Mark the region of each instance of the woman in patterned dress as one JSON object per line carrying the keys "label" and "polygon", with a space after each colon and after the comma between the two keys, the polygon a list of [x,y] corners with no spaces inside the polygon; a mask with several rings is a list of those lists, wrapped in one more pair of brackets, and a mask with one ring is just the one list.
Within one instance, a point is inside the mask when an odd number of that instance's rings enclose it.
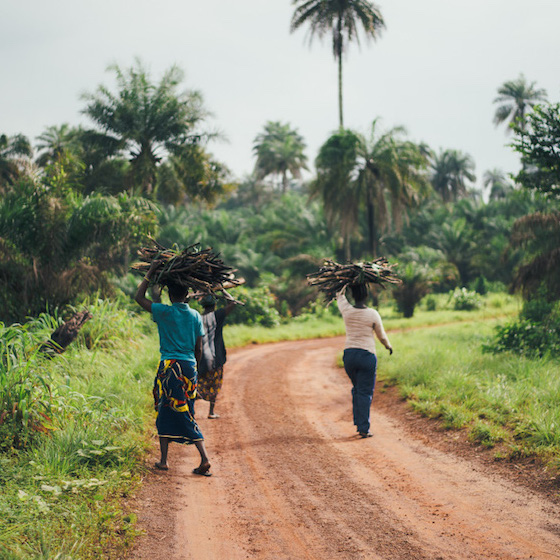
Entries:
{"label": "woman in patterned dress", "polygon": [[223,381],[223,367],[226,361],[226,351],[223,336],[223,326],[227,316],[233,309],[236,303],[230,302],[223,308],[215,310],[216,300],[213,295],[206,295],[201,300],[203,311],[202,317],[205,333],[203,340],[203,346],[202,357],[199,364],[197,397],[210,402],[208,418],[213,420],[220,417],[214,410],[217,397],[221,389]]}
{"label": "woman in patterned dress", "polygon": [[151,314],[158,327],[160,343],[161,360],[155,380],[153,393],[157,412],[156,425],[160,441],[161,459],[154,465],[161,470],[169,470],[167,461],[169,442],[175,442],[195,445],[200,455],[200,464],[192,472],[197,475],[210,476],[210,462],[205,448],[203,435],[194,419],[193,410],[193,401],[196,395],[197,377],[197,364],[200,360],[204,330],[200,314],[185,302],[189,289],[170,283],[167,287],[172,305],[154,303],[145,297],[150,277],[157,265],[155,260],[138,288],[135,299],[140,306]]}

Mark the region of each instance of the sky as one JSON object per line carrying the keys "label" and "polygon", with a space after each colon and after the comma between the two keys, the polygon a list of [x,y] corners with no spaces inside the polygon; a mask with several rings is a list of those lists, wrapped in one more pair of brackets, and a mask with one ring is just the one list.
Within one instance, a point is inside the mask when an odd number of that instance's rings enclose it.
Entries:
{"label": "sky", "polygon": [[[50,125],[90,125],[81,112],[85,106],[82,94],[94,92],[101,83],[114,90],[114,75],[106,68],[115,63],[126,69],[140,58],[156,82],[165,70],[176,63],[185,73],[184,89],[199,90],[212,117],[207,126],[225,137],[208,148],[240,180],[254,169],[253,142],[268,120],[289,123],[304,139],[311,174],[319,148],[338,127],[337,72],[330,37],[310,43],[305,28],[290,34],[290,22],[294,7],[291,0],[94,0],[0,0],[0,134],[23,133],[33,140]],[[507,80],[517,79],[521,74],[547,91],[550,101],[560,101],[560,0],[377,0],[387,27],[375,43],[362,39],[359,45],[351,44],[344,59],[344,95],[345,127],[367,134],[374,118],[385,129],[404,125],[411,140],[426,143],[435,150],[456,149],[473,156],[479,187],[485,171],[497,168],[509,174],[519,169],[519,158],[508,144],[512,140],[505,127],[493,125],[497,88]]]}

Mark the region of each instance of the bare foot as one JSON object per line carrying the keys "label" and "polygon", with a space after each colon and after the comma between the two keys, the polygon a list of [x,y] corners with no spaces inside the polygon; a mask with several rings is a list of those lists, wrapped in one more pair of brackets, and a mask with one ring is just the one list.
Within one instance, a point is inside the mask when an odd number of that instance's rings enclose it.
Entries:
{"label": "bare foot", "polygon": [[165,463],[160,462],[156,462],[154,466],[158,469],[161,470],[168,470],[168,465]]}

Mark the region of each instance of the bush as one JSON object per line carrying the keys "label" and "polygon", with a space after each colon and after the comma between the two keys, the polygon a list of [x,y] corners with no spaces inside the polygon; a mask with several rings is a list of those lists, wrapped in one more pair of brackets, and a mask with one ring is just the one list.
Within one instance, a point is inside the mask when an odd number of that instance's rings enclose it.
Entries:
{"label": "bush", "polygon": [[262,286],[255,288],[250,288],[240,287],[235,289],[235,297],[245,305],[237,306],[234,312],[228,316],[228,323],[235,324],[260,325],[266,327],[273,327],[278,325],[280,321],[280,317],[279,313],[275,307],[275,300],[270,290],[267,286]]}
{"label": "bush", "polygon": [[560,356],[560,304],[538,298],[533,300],[526,301],[518,320],[513,323],[497,327],[494,340],[483,347],[484,351],[495,353],[509,351],[532,357],[541,357],[545,355]]}
{"label": "bush", "polygon": [[488,292],[488,284],[486,278],[483,276],[479,276],[475,282],[474,281],[473,289],[475,292],[481,295],[486,295]]}
{"label": "bush", "polygon": [[427,311],[436,311],[437,307],[437,303],[436,298],[430,295],[430,296],[426,297],[424,301],[426,308]]}
{"label": "bush", "polygon": [[482,306],[482,301],[480,297],[477,293],[473,291],[469,291],[465,287],[461,288],[456,288],[452,294],[453,308],[456,310],[463,310],[468,311],[478,309]]}

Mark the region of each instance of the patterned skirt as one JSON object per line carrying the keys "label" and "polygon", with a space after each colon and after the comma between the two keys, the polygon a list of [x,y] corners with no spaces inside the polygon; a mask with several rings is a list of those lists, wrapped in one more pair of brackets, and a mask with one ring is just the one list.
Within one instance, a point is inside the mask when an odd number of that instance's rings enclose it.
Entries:
{"label": "patterned skirt", "polygon": [[208,371],[204,374],[199,376],[198,380],[197,393],[198,398],[208,401],[215,401],[218,394],[221,389],[223,381],[223,366],[212,371]]}
{"label": "patterned skirt", "polygon": [[169,438],[176,442],[190,444],[204,439],[202,434],[193,416],[193,401],[196,395],[197,383],[197,374],[196,369],[190,362],[182,360],[162,360],[160,364],[154,382],[153,394],[155,408],[157,412],[156,426],[159,436]]}

